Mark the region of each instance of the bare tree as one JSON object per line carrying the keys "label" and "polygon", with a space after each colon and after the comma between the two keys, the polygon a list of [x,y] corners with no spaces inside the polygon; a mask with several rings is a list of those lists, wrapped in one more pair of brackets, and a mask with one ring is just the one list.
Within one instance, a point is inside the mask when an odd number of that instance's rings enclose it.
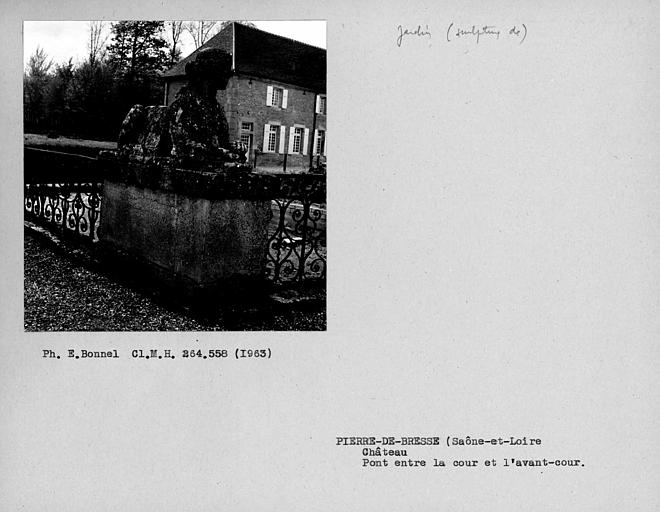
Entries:
{"label": "bare tree", "polygon": [[166,23],[166,29],[169,40],[169,50],[168,48],[169,64],[171,65],[177,62],[181,57],[181,50],[178,46],[182,34],[184,29],[184,21],[171,21]]}
{"label": "bare tree", "polygon": [[89,21],[89,40],[88,44],[89,56],[89,63],[93,66],[105,57],[106,49],[106,43],[109,36],[106,23],[102,21]]}
{"label": "bare tree", "polygon": [[238,23],[252,28],[256,28],[256,26],[254,23],[244,20],[227,20],[229,21],[224,21],[222,22],[219,30],[223,30],[224,28],[232,23]]}
{"label": "bare tree", "polygon": [[214,29],[218,23],[217,21],[189,21],[184,24],[184,29],[189,33],[193,40],[196,49],[203,45],[207,41],[215,34]]}

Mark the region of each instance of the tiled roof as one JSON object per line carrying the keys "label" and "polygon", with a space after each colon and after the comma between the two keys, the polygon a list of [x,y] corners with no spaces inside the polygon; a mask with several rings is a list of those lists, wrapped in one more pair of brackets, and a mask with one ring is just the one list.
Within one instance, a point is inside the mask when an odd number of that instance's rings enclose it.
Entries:
{"label": "tiled roof", "polygon": [[195,59],[196,53],[205,48],[220,48],[232,53],[232,40],[235,33],[235,73],[277,81],[310,89],[316,92],[326,92],[326,50],[270,33],[238,23],[231,23],[197,50],[179,62],[164,74],[165,79],[185,75],[185,63]]}

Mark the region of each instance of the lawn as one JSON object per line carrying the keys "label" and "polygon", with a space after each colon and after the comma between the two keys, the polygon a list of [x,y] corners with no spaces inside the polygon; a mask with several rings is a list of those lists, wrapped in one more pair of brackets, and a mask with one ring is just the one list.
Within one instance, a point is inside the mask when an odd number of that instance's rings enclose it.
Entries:
{"label": "lawn", "polygon": [[49,149],[56,151],[60,151],[87,155],[90,156],[97,156],[100,150],[115,150],[117,146],[116,142],[79,139],[63,137],[54,138],[50,138],[44,135],[34,134],[24,134],[24,145],[27,146]]}

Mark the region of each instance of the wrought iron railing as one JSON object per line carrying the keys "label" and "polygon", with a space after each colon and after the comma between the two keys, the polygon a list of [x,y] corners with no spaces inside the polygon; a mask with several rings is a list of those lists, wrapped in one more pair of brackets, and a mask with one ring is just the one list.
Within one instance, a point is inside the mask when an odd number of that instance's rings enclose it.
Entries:
{"label": "wrought iron railing", "polygon": [[55,229],[64,235],[78,235],[87,241],[98,241],[97,233],[100,219],[102,185],[98,183],[34,184],[26,183],[24,191],[25,218],[40,224]]}
{"label": "wrought iron railing", "polygon": [[[240,197],[271,201],[271,217],[267,234],[267,246],[265,250],[266,278],[277,284],[306,284],[325,281],[327,264],[326,233],[326,197],[325,176],[308,174],[300,175],[219,175],[211,174],[210,183],[186,178],[186,172],[176,176],[184,194],[190,190],[193,195],[218,194],[224,197]],[[76,236],[88,242],[97,242],[102,205],[102,173],[122,171],[112,159],[103,161],[90,157],[26,148],[25,155],[25,218],[34,222],[57,230],[65,236]],[[82,176],[87,176],[95,182],[80,182]]]}
{"label": "wrought iron railing", "polygon": [[271,210],[272,215],[269,231],[267,261],[266,265],[267,277],[277,283],[300,282],[309,282],[313,280],[324,280],[326,276],[327,258],[326,231],[326,211],[325,204],[312,202],[308,200],[284,199],[277,199],[272,201]]}
{"label": "wrought iron railing", "polygon": [[278,175],[275,195],[271,205],[271,219],[268,237],[268,246],[266,267],[268,278],[279,284],[294,283],[307,284],[325,280],[327,267],[326,218],[326,185],[325,176],[306,174],[308,175]]}

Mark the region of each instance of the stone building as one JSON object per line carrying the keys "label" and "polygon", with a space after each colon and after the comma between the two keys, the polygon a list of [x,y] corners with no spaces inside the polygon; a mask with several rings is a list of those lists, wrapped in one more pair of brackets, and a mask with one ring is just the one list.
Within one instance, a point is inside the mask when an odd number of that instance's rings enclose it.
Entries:
{"label": "stone building", "polygon": [[165,104],[170,104],[178,91],[185,83],[185,64],[194,59],[197,53],[204,48],[220,48],[232,55],[232,75],[225,90],[218,91],[217,100],[223,107],[228,121],[230,140],[240,140],[249,146],[249,163],[254,164],[256,158],[257,169],[283,170],[286,159],[286,172],[306,171],[320,163],[325,163],[327,129],[326,122],[326,50],[236,23],[231,23],[197,50],[186,57],[165,73]]}

